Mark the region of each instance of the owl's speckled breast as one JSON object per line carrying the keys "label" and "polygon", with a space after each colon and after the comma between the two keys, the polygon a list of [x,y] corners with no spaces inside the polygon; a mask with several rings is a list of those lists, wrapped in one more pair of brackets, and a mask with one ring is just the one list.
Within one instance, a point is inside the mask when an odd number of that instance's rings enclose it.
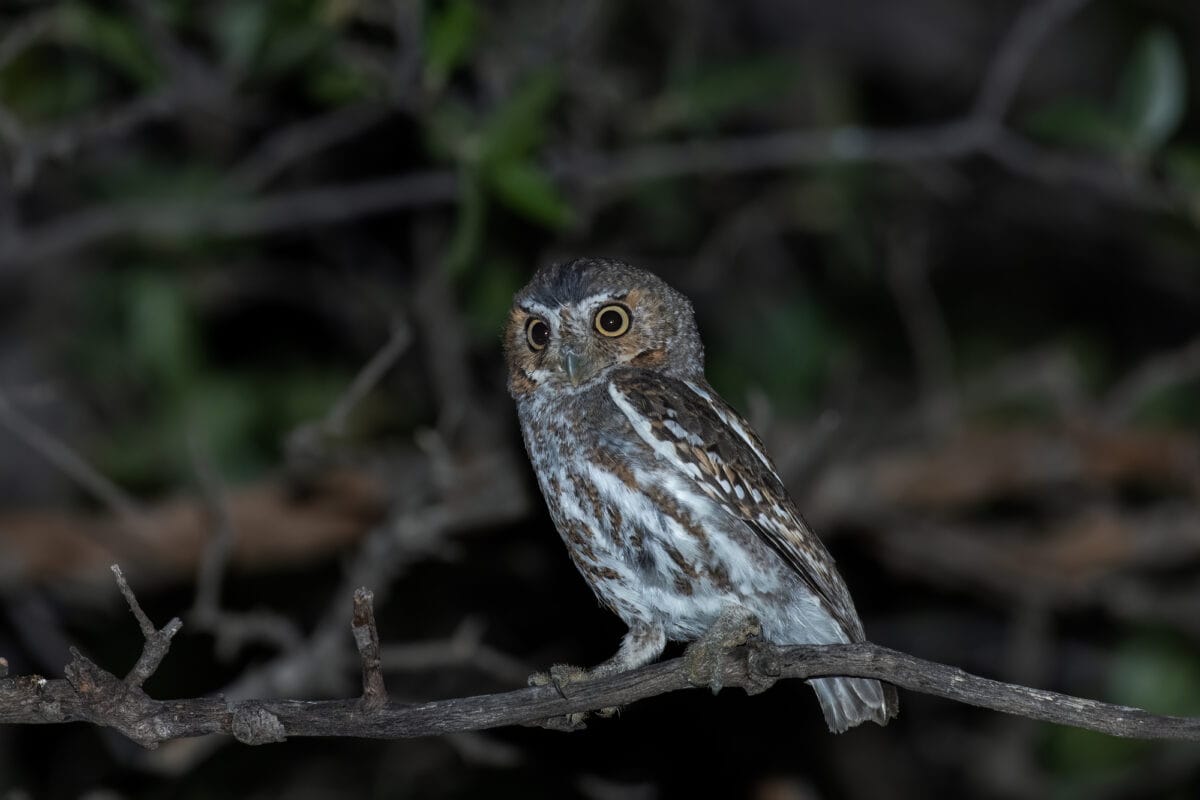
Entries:
{"label": "owl's speckled breast", "polygon": [[775,557],[762,547],[746,546],[744,530],[731,537],[729,516],[699,492],[641,441],[609,397],[606,383],[550,399],[534,396],[517,402],[525,444],[551,515],[574,562],[600,599],[629,624],[650,622],[663,625],[670,639],[691,640],[704,633],[728,604],[776,606],[805,599],[807,592],[764,562]]}

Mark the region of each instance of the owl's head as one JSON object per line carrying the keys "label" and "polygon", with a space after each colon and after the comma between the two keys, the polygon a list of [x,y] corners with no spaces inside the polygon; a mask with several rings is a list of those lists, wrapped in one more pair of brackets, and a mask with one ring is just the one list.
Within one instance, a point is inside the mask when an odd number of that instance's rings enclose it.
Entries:
{"label": "owl's head", "polygon": [[703,350],[689,300],[653,274],[616,260],[579,259],[542,268],[515,297],[503,339],[511,393],[518,398],[549,390],[555,392],[578,388],[601,379],[610,370],[625,365],[662,372],[685,380],[703,376]]}

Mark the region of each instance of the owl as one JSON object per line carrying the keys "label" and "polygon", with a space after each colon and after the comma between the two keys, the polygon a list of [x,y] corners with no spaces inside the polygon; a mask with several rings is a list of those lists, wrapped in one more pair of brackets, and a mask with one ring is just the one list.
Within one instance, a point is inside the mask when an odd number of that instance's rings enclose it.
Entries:
{"label": "owl", "polygon": [[[866,639],[849,592],[825,547],[805,524],[756,433],[706,382],[701,341],[689,299],[651,273],[615,260],[580,259],[543,268],[516,294],[504,335],[509,389],[516,403],[524,443],[551,516],[575,564],[601,602],[629,626],[616,655],[588,673],[600,676],[645,665],[660,657],[668,641],[703,642],[731,618],[755,619],[764,641],[780,645],[862,642]],[[869,679],[839,677],[810,680],[830,729],[837,733],[870,719],[882,726],[898,712],[894,687]]]}

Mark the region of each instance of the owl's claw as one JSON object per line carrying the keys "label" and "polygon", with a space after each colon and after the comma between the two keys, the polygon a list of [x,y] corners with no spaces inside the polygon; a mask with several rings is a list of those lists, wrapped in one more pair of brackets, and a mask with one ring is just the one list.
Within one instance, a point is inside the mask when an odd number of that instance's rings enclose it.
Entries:
{"label": "owl's claw", "polygon": [[[573,665],[555,664],[548,670],[531,674],[527,680],[528,686],[544,686],[553,685],[562,697],[567,700],[570,696],[570,687],[603,676],[598,669],[589,669]],[[540,726],[555,730],[570,731],[580,730],[586,727],[585,720],[592,713],[601,718],[610,718],[619,712],[620,708],[615,706],[597,709],[593,712],[575,712],[559,717],[554,717],[538,722]]]}
{"label": "owl's claw", "polygon": [[542,686],[553,685],[564,699],[569,697],[569,688],[573,685],[585,682],[592,677],[588,669],[573,665],[557,664],[551,666],[549,670],[531,674],[527,680],[528,686]]}
{"label": "owl's claw", "polygon": [[743,609],[732,607],[724,611],[708,631],[688,646],[683,656],[688,680],[694,686],[709,686],[715,696],[723,687],[723,656],[731,649],[745,644],[761,634],[761,627],[756,617]]}
{"label": "owl's claw", "polygon": [[561,716],[547,718],[526,724],[535,727],[540,727],[548,729],[569,732],[585,729],[588,712],[577,712]]}

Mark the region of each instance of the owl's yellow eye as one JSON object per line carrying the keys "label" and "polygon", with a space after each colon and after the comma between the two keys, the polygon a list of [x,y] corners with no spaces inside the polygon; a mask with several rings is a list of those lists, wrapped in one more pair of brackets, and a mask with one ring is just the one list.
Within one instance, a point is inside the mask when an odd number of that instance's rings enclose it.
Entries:
{"label": "owl's yellow eye", "polygon": [[630,326],[630,318],[628,310],[620,305],[609,305],[600,309],[595,318],[595,327],[598,332],[607,337],[618,337],[626,333]]}
{"label": "owl's yellow eye", "polygon": [[531,350],[538,351],[544,349],[550,338],[550,330],[547,324],[542,320],[532,316],[526,324],[526,336],[528,344]]}

